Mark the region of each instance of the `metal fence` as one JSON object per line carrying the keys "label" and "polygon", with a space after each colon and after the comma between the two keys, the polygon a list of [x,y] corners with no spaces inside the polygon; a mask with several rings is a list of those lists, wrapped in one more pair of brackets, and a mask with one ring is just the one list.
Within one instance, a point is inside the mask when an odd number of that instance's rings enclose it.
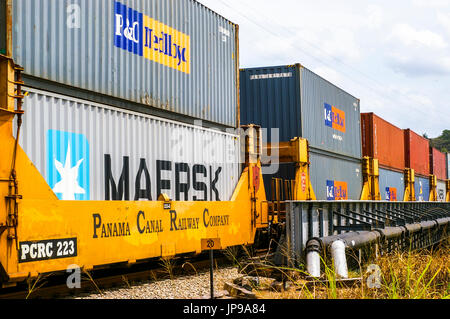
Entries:
{"label": "metal fence", "polygon": [[286,234],[288,239],[289,253],[297,262],[304,260],[307,241],[313,238],[326,238],[332,236],[340,237],[347,233],[368,233],[375,230],[379,232],[380,246],[388,251],[400,248],[410,248],[415,249],[429,246],[442,240],[446,227],[450,221],[450,203],[424,202],[384,202],[362,201],[342,201],[338,202],[320,201],[298,202],[290,201],[286,203],[287,216],[286,221]]}

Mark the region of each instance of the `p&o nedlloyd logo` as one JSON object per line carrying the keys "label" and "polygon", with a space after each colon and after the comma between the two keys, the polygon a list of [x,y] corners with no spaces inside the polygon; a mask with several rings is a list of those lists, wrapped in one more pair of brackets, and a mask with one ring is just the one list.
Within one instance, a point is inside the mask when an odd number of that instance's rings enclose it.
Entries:
{"label": "p&o nedlloyd logo", "polygon": [[114,42],[115,46],[122,49],[187,74],[190,74],[190,37],[183,33],[124,5],[119,2],[115,2],[114,18],[115,22],[114,33]]}

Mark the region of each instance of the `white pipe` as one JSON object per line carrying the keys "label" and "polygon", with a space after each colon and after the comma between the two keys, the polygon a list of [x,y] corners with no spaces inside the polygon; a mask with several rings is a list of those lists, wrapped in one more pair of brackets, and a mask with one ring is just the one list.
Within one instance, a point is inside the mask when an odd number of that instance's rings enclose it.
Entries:
{"label": "white pipe", "polygon": [[348,271],[346,259],[346,255],[345,251],[346,247],[345,243],[341,240],[337,240],[332,243],[331,248],[331,253],[334,265],[335,270],[337,277],[338,277],[346,279],[348,278]]}
{"label": "white pipe", "polygon": [[319,252],[313,250],[308,252],[306,257],[307,265],[307,271],[310,275],[312,277],[316,278],[320,277],[321,273],[320,272],[320,256]]}

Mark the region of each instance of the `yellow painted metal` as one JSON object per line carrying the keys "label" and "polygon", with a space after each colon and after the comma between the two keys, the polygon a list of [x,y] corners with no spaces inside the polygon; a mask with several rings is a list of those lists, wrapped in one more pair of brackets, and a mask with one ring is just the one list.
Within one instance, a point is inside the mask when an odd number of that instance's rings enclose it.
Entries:
{"label": "yellow painted metal", "polygon": [[407,168],[404,171],[404,178],[405,188],[404,197],[403,201],[407,202],[410,201],[416,201],[415,194],[415,189],[414,185],[415,181],[415,173],[413,169]]}
{"label": "yellow painted metal", "polygon": [[434,202],[438,200],[437,191],[437,177],[433,175],[430,175],[429,178],[429,200],[430,202]]}
{"label": "yellow painted metal", "polygon": [[[273,154],[277,149],[278,153],[278,163],[295,163],[296,168],[293,196],[292,200],[317,200],[312,186],[309,167],[310,167],[309,156],[309,144],[307,140],[302,138],[295,138],[290,141],[273,144],[268,143],[265,147],[266,154]],[[275,194],[279,194],[278,190]]]}
{"label": "yellow painted metal", "polygon": [[0,55],[0,108],[7,111],[14,112],[15,108],[15,98],[14,100],[15,92],[15,77],[14,64],[13,60],[6,57],[7,56]]}
{"label": "yellow painted metal", "polygon": [[381,201],[381,195],[379,187],[379,164],[378,159],[374,159],[369,157],[363,157],[363,186],[361,196],[361,200],[368,200]]}
{"label": "yellow painted metal", "polygon": [[[29,276],[34,277],[39,273],[46,273],[66,270],[69,266],[77,265],[86,269],[110,264],[131,262],[188,253],[200,253],[202,249],[202,238],[220,238],[222,249],[231,246],[253,244],[257,227],[266,227],[268,220],[264,186],[262,180],[260,158],[254,163],[248,163],[243,172],[231,200],[226,202],[174,202],[164,195],[154,202],[98,201],[62,201],[57,198],[42,176],[13,137],[12,130],[15,113],[10,111],[11,106],[0,108],[0,148],[2,152],[0,159],[0,179],[7,181],[0,182],[0,198],[8,198],[11,194],[11,164],[15,158],[16,182],[15,186],[20,192],[20,197],[14,198],[18,208],[14,214],[8,205],[8,201],[2,200],[0,204],[0,264],[9,281],[21,281]],[[63,258],[68,255],[61,251],[61,258],[37,261],[36,257],[55,256],[56,247],[46,247],[54,253],[49,255],[47,251],[36,246],[44,241],[70,239],[76,238],[76,256]],[[26,244],[34,250],[31,261],[21,262],[27,251],[20,251]],[[10,222],[12,217],[17,221],[14,226]]]}

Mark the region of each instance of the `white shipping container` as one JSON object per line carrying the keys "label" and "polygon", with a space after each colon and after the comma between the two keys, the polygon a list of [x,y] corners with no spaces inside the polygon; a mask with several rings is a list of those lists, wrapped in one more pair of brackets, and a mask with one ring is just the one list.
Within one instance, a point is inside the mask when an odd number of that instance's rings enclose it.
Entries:
{"label": "white shipping container", "polygon": [[240,176],[239,136],[233,134],[180,123],[112,107],[32,89],[26,89],[29,93],[24,102],[25,113],[19,141],[21,146],[46,180],[50,187],[61,200],[157,200],[160,193],[167,193],[172,200],[198,200],[221,201],[230,199]]}
{"label": "white shipping container", "polygon": [[437,200],[441,202],[443,202],[445,201],[446,191],[446,186],[444,181],[442,181],[438,180],[437,185]]}

